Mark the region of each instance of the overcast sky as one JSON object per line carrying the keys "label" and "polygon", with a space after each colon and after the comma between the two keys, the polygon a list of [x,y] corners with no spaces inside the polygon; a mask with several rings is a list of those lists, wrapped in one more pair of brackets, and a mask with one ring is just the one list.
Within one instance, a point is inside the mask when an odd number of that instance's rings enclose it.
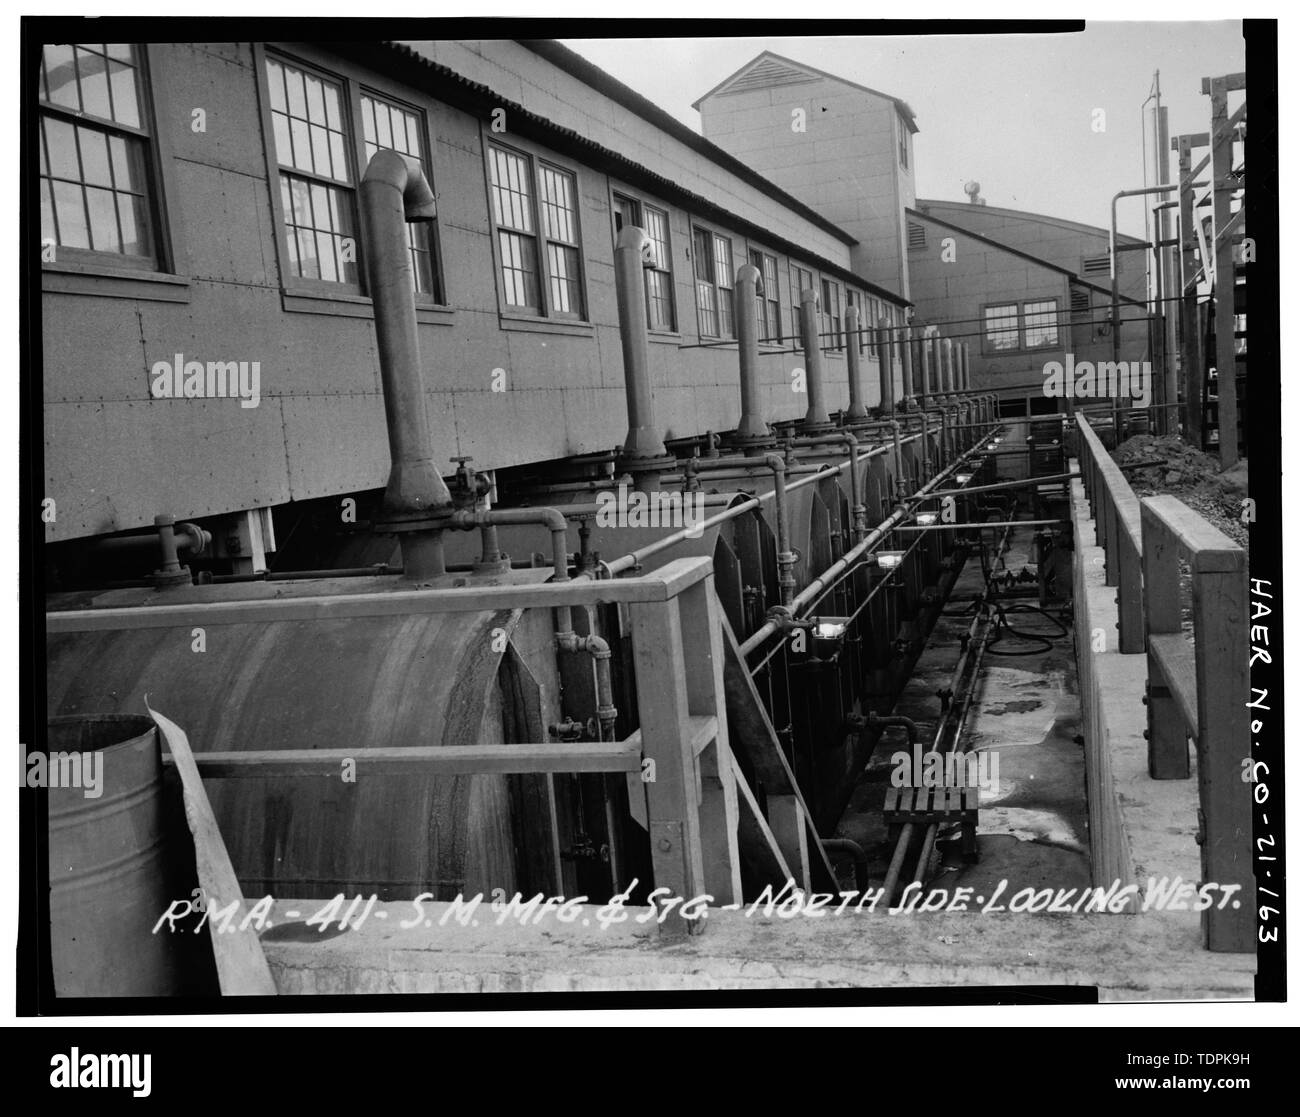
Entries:
{"label": "overcast sky", "polygon": [[[765,48],[907,101],[916,115],[915,159],[918,197],[963,201],[963,183],[975,179],[989,204],[1022,209],[1108,227],[1110,198],[1118,190],[1143,186],[1141,106],[1159,69],[1162,102],[1169,110],[1170,133],[1208,131],[1209,98],[1200,94],[1200,78],[1245,70],[1240,21],[1187,23],[1093,23],[1078,34],[977,36],[618,39],[565,39],[567,45],[699,132],[699,115],[690,104]],[[1144,226],[1139,202],[1120,203],[1120,231],[1141,234]],[[1105,109],[1105,132],[1093,131],[1094,109]]]}

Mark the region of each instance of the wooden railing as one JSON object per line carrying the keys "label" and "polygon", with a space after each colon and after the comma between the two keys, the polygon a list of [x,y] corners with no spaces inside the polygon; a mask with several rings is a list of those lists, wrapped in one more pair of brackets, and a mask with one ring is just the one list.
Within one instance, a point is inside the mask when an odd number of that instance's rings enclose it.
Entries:
{"label": "wooden railing", "polygon": [[1118,466],[1103,445],[1087,419],[1080,414],[1078,418],[1078,449],[1080,466],[1099,545],[1105,549],[1105,585],[1117,587],[1119,650],[1126,655],[1141,652],[1145,648],[1142,590],[1142,538],[1138,499]]}
{"label": "wooden railing", "polygon": [[[605,580],[578,579],[555,583],[256,600],[218,601],[47,613],[49,633],[320,620],[379,615],[405,615],[623,604],[630,618],[640,729],[624,742],[549,742],[438,747],[388,747],[193,753],[199,774],[211,778],[262,778],[276,776],[336,776],[343,757],[375,775],[452,775],[494,773],[640,773],[655,887],[684,900],[709,895],[713,905],[741,904],[740,843],[752,859],[771,866],[783,884],[790,864],[736,764],[728,735],[724,678],[728,650],[710,557],[672,560],[646,576]],[[679,938],[703,926],[702,919],[681,917],[678,907],[667,903],[659,927],[661,938]],[[806,806],[795,788],[799,838],[807,821]],[[789,874],[808,888],[806,870]]]}
{"label": "wooden railing", "polygon": [[[1148,769],[1153,779],[1184,779],[1190,777],[1189,738],[1196,744],[1199,801],[1196,839],[1201,848],[1202,883],[1241,885],[1233,903],[1220,911],[1217,901],[1201,914],[1205,946],[1214,951],[1249,952],[1255,949],[1255,895],[1252,860],[1251,785],[1243,781],[1241,759],[1249,753],[1249,666],[1247,561],[1245,550],[1176,498],[1166,495],[1138,499],[1086,420],[1079,417],[1079,460],[1099,543],[1106,551],[1106,584],[1117,586],[1121,654],[1146,653]],[[1189,564],[1193,638],[1183,632],[1180,558]]]}
{"label": "wooden railing", "polygon": [[[1249,755],[1249,666],[1247,565],[1245,551],[1173,496],[1155,496],[1141,500],[1142,572],[1146,590],[1148,761],[1150,774],[1157,780],[1189,777],[1188,737],[1196,743],[1199,802],[1197,840],[1201,845],[1202,882],[1240,883],[1239,906],[1219,910],[1217,903],[1202,914],[1206,947],[1221,951],[1253,951],[1255,944],[1255,895],[1253,878],[1251,784],[1243,782],[1241,758]],[[1179,559],[1184,553],[1190,565],[1194,641],[1183,634]]]}

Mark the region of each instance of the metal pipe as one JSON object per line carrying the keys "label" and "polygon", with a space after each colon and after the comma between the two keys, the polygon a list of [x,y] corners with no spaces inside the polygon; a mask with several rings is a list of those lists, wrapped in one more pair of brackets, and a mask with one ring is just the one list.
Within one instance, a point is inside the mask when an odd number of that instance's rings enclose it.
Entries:
{"label": "metal pipe", "polygon": [[930,348],[927,337],[920,336],[915,339],[916,353],[919,374],[918,383],[918,401],[921,409],[925,410],[932,394],[930,386]]}
{"label": "metal pipe", "polygon": [[882,413],[891,415],[895,408],[890,327],[889,320],[882,316],[877,321],[876,343],[879,365],[880,408]]}
{"label": "metal pipe", "polygon": [[1027,478],[978,486],[970,486],[957,489],[939,491],[929,494],[933,498],[948,496],[966,496],[974,493],[1001,490],[1069,480],[1081,476],[1079,472],[1068,472],[1060,474]]}
{"label": "metal pipe", "polygon": [[764,455],[763,461],[772,470],[774,482],[774,501],[777,537],[778,580],[782,605],[789,605],[792,601],[795,582],[793,568],[798,558],[789,548],[788,532],[786,514],[786,464],[783,456],[773,453]]}
{"label": "metal pipe", "polygon": [[801,425],[803,430],[816,429],[830,423],[825,404],[817,309],[820,297],[814,290],[805,288],[800,293],[800,317],[805,363],[806,384],[809,400],[807,412]]}
{"label": "metal pipe", "polygon": [[909,822],[902,826],[896,846],[882,886],[882,895],[887,909],[892,903],[893,894],[896,889],[901,872],[903,862],[914,832],[914,824]]}
{"label": "metal pipe", "polygon": [[760,413],[758,367],[757,285],[762,281],[758,269],[751,264],[745,264],[737,269],[735,277],[735,297],[738,349],[740,372],[741,415],[735,434],[738,439],[764,439],[768,437],[768,428]]}
{"label": "metal pipe", "polygon": [[869,859],[865,851],[857,842],[844,838],[826,838],[821,840],[821,846],[828,855],[835,852],[842,852],[850,854],[853,858],[855,874],[855,886],[859,892],[865,892],[869,886]]}
{"label": "metal pipe", "polygon": [[915,395],[912,362],[911,332],[908,326],[901,329],[899,350],[900,354],[902,383],[902,404],[904,408],[911,408],[915,402]]}
{"label": "metal pipe", "polygon": [[913,876],[913,883],[923,884],[923,877],[935,844],[938,827],[938,823],[931,823],[925,830],[922,844]]}
{"label": "metal pipe", "polygon": [[658,489],[658,469],[668,455],[655,420],[649,373],[646,308],[643,271],[653,260],[654,246],[647,234],[636,226],[626,225],[619,231],[615,251],[615,284],[625,382],[629,429],[619,457],[619,468],[631,470],[638,491]]}
{"label": "metal pipe", "polygon": [[[790,601],[781,602],[793,612],[805,606],[811,601],[844,570],[857,561],[858,557],[883,540],[896,525],[913,513],[910,504],[917,503],[929,496],[929,490],[954,470],[966,457],[978,451],[978,445],[944,470],[874,529],[860,542],[815,579]],[[781,627],[778,623],[769,620],[741,644],[741,654],[748,655]]]}
{"label": "metal pipe", "polygon": [[434,461],[419,354],[411,257],[405,223],[432,221],[436,214],[434,195],[418,164],[390,150],[381,150],[369,161],[360,186],[361,216],[366,245],[367,269],[373,305],[391,460],[391,467],[382,502],[381,524],[400,531],[404,568],[410,578],[436,577],[444,572],[441,533],[431,522],[452,506],[451,496]]}
{"label": "metal pipe", "polygon": [[[150,546],[158,547],[160,542],[157,523],[154,531],[147,534],[129,534],[109,536],[93,541],[88,549],[93,552],[124,550]],[[194,554],[201,553],[211,542],[211,533],[191,522],[181,522],[173,524],[172,533],[177,550],[187,550]]]}
{"label": "metal pipe", "polygon": [[1109,246],[1110,256],[1112,352],[1114,360],[1118,361],[1120,356],[1120,327],[1117,240],[1117,203],[1121,198],[1159,193],[1165,193],[1179,189],[1178,184],[1166,184],[1120,191],[1111,198],[1111,217]]}
{"label": "metal pipe", "polygon": [[[670,548],[680,542],[693,532],[695,537],[701,531],[760,507],[763,502],[775,496],[775,491],[761,494],[747,501],[735,505],[691,528],[683,528],[663,538],[609,562],[602,562],[602,567],[607,575],[612,577],[637,566],[643,560]],[[847,462],[817,470],[784,488],[787,494],[816,481],[829,474],[837,474],[847,466]],[[876,447],[860,455],[859,462],[884,453],[887,447]],[[909,435],[908,442],[921,436]]]}
{"label": "metal pipe", "polygon": [[855,304],[850,304],[845,311],[846,328],[850,343],[847,350],[849,397],[850,403],[844,419],[853,423],[867,419],[868,413],[863,398],[861,375],[861,361],[859,341],[859,310]]}
{"label": "metal pipe", "polygon": [[843,430],[832,434],[820,436],[802,436],[801,441],[806,444],[843,444],[848,448],[851,513],[853,518],[853,537],[856,544],[866,535],[866,509],[860,497],[857,467],[859,442],[851,432]]}
{"label": "metal pipe", "polygon": [[953,366],[953,341],[946,337],[942,339],[941,348],[942,355],[941,364],[943,383],[942,391],[946,396],[955,393],[955,382]]}
{"label": "metal pipe", "polygon": [[[926,525],[904,525],[894,528],[898,532],[926,532],[943,530],[976,529],[985,529],[1005,526],[1007,521],[999,521],[956,523],[938,523]],[[1034,520],[1013,521],[1017,527],[1023,527],[1058,525],[1071,522],[1065,519],[1036,519]]]}

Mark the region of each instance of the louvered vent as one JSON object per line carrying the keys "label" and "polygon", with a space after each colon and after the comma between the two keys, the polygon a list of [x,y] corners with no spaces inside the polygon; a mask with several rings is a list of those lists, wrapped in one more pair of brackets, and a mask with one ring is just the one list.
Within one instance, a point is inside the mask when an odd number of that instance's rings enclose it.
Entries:
{"label": "louvered vent", "polygon": [[745,92],[753,89],[818,81],[816,77],[777,60],[765,59],[730,83],[721,93],[725,94]]}
{"label": "louvered vent", "polygon": [[1072,314],[1087,314],[1091,308],[1090,292],[1086,289],[1072,286],[1070,293]]}
{"label": "louvered vent", "polygon": [[924,226],[920,224],[909,222],[907,226],[908,238],[908,245],[909,249],[922,249],[926,247],[926,230]]}
{"label": "louvered vent", "polygon": [[1097,256],[1085,257],[1083,261],[1083,274],[1105,274],[1109,275],[1110,267],[1109,254],[1104,254]]}

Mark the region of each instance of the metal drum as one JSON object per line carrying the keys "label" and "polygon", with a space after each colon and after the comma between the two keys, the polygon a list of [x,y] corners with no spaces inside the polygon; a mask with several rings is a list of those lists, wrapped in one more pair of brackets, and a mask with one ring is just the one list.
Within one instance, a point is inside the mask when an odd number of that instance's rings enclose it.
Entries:
{"label": "metal drum", "polygon": [[171,901],[164,836],[162,769],[159,744],[152,720],[139,716],[112,714],[50,718],[47,750],[52,754],[97,755],[100,795],[88,798],[85,786],[49,787],[48,795],[50,926],[54,984],[58,996],[160,996],[180,992],[182,945],[172,936],[151,931]]}

